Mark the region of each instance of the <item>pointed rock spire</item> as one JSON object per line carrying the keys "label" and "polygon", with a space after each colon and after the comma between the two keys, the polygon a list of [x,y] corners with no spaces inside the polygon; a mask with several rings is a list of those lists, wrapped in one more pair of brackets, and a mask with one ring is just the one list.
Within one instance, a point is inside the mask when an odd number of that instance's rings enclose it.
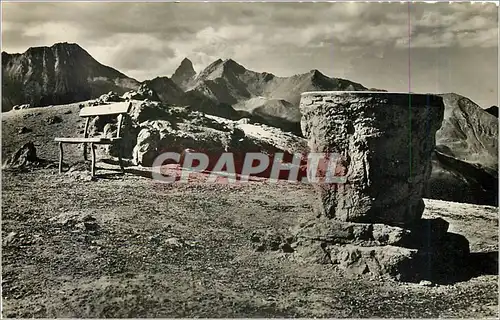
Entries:
{"label": "pointed rock spire", "polygon": [[186,89],[195,77],[196,75],[192,62],[187,58],[184,58],[179,66],[175,71],[171,77],[172,81],[184,90],[186,90]]}

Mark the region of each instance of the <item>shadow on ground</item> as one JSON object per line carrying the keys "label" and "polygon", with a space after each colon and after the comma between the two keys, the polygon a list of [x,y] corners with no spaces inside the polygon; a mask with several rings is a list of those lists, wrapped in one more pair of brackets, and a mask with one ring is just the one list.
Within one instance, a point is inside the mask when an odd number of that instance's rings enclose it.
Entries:
{"label": "shadow on ground", "polygon": [[485,275],[498,275],[498,251],[494,251],[490,252],[476,252],[466,255],[461,263],[457,262],[453,263],[441,261],[441,265],[437,266],[430,263],[426,273],[423,278],[425,280],[429,280],[436,284],[445,285],[451,285],[460,282],[464,282]]}

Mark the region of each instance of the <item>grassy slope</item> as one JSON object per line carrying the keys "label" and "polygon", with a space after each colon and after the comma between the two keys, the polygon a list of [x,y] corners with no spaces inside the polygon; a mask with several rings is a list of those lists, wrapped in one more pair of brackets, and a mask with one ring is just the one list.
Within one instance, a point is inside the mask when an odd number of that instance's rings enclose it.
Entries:
{"label": "grassy slope", "polygon": [[[35,142],[38,156],[44,159],[54,160],[58,159],[58,145],[54,141],[54,137],[66,137],[83,136],[83,131],[85,120],[79,117],[79,103],[49,107],[28,109],[16,111],[11,111],[2,113],[2,163],[25,142],[30,141]],[[83,158],[76,145],[65,145],[65,158],[68,157],[68,160],[77,161]],[[59,116],[63,121],[59,123],[51,124],[47,124],[47,119],[53,116]],[[18,129],[23,126],[33,131],[23,134],[19,134]],[[64,113],[72,112],[68,114]]]}
{"label": "grassy slope", "polygon": [[[132,174],[94,181],[79,181],[68,175],[58,175],[55,168],[25,173],[2,172],[2,236],[17,232],[13,239],[2,247],[3,316],[12,317],[261,317],[291,316],[312,317],[481,317],[497,315],[498,295],[498,276],[483,276],[449,286],[428,287],[371,279],[348,279],[325,266],[298,265],[280,254],[255,252],[249,239],[252,232],[262,228],[285,229],[295,224],[300,214],[310,210],[312,190],[305,185],[252,183],[244,186],[189,184],[164,185]],[[498,217],[496,208],[427,200],[427,216],[441,216],[450,222],[452,231],[463,234],[470,239],[473,252],[498,250]],[[71,134],[77,122],[77,105],[36,111],[44,114],[22,120],[3,119],[3,155],[14,151],[27,137],[17,135],[16,125],[33,126],[41,157],[57,159],[57,146],[51,142],[54,135]],[[90,214],[97,219],[98,231],[88,231],[60,224],[65,216]],[[38,127],[50,111],[60,113],[66,108],[74,108],[74,113],[63,116],[63,123]],[[180,247],[169,245],[168,239],[174,237],[189,243]],[[69,157],[79,161],[77,149]]]}

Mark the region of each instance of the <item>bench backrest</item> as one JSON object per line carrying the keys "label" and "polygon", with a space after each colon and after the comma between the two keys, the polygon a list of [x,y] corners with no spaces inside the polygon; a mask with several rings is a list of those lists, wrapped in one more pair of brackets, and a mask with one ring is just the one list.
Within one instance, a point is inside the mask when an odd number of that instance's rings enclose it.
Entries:
{"label": "bench backrest", "polygon": [[87,118],[85,124],[84,137],[87,138],[89,133],[88,129],[91,117],[99,116],[104,115],[118,115],[118,120],[116,136],[118,139],[121,135],[121,128],[123,121],[123,115],[128,113],[130,111],[132,104],[131,102],[120,102],[106,105],[86,107],[82,108],[79,115]]}
{"label": "bench backrest", "polygon": [[115,115],[127,113],[130,111],[131,106],[131,102],[120,102],[106,105],[96,106],[85,107],[80,110],[80,117],[87,117],[103,115]]}

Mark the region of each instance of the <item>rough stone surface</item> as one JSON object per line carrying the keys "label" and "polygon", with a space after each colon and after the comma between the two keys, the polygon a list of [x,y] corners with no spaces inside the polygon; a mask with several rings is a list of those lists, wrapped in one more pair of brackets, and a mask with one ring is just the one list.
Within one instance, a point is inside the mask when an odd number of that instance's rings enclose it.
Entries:
{"label": "rough stone surface", "polygon": [[258,230],[252,233],[250,239],[253,244],[256,251],[260,252],[265,251],[281,251],[287,253],[292,253],[294,250],[291,245],[293,241],[293,237],[276,231],[276,230],[269,229],[267,230]]}
{"label": "rough stone surface", "polygon": [[358,275],[389,276],[398,279],[405,279],[410,276],[408,271],[411,267],[411,261],[417,257],[418,250],[395,246],[361,246],[349,244],[326,244],[315,241],[304,241],[295,247],[295,256],[300,257],[300,261],[307,263],[330,264],[334,266],[347,275]]}
{"label": "rough stone surface", "polygon": [[293,233],[294,237],[291,246],[294,250],[293,259],[305,263],[329,264],[348,275],[388,276],[397,280],[406,281],[419,281],[423,279],[441,282],[445,282],[449,279],[453,279],[455,274],[461,273],[470,253],[469,244],[466,238],[460,235],[447,232],[448,224],[441,219],[422,220],[410,229],[406,229],[380,224],[370,224],[343,222],[318,218],[316,222],[312,221],[308,225],[300,224]]}
{"label": "rough stone surface", "polygon": [[50,124],[55,124],[60,123],[64,120],[61,117],[57,116],[51,116],[47,118],[47,124],[52,125]]}
{"label": "rough stone surface", "polygon": [[348,169],[347,184],[340,188],[324,185],[316,185],[321,205],[319,214],[340,221],[375,223],[404,226],[420,219],[424,208],[422,197],[425,185],[431,172],[431,155],[435,145],[435,134],[442,122],[444,109],[442,98],[434,95],[398,94],[382,92],[312,92],[302,94],[300,108],[303,116],[301,122],[302,131],[308,141],[310,152],[328,152],[341,154]]}
{"label": "rough stone surface", "polygon": [[[225,152],[235,152],[235,162],[247,152],[264,152],[270,154],[277,152],[293,153],[298,152],[304,152],[307,147],[304,139],[271,127],[238,122],[213,116],[208,116],[201,112],[193,110],[189,107],[182,107],[148,100],[142,101],[132,100],[132,107],[130,113],[124,119],[122,134],[123,140],[123,156],[142,166],[151,166],[155,158],[162,152],[176,152],[181,153],[186,149],[191,149],[213,155],[210,160],[217,160],[219,155]],[[90,130],[91,136],[103,135],[109,137],[116,135],[116,119],[109,117],[97,117],[90,123]],[[117,150],[111,146],[106,149],[109,155],[117,156]],[[209,168],[213,167],[215,163],[209,163]]]}
{"label": "rough stone surface", "polygon": [[159,143],[160,139],[160,135],[158,131],[146,128],[143,128],[140,132],[137,138],[137,143],[133,150],[133,160],[135,164],[145,166],[151,165],[158,153],[157,150]]}
{"label": "rough stone surface", "polygon": [[24,126],[23,126],[19,128],[18,132],[19,134],[23,134],[27,133],[32,132],[32,130]]}
{"label": "rough stone surface", "polygon": [[32,105],[28,104],[24,104],[20,105],[17,105],[12,108],[14,110],[20,110],[32,108]]}
{"label": "rough stone surface", "polygon": [[234,139],[244,137],[243,133],[237,132],[229,125],[215,121],[206,117],[200,112],[192,111],[187,107],[181,107],[149,101],[134,102],[130,115],[132,132],[136,129],[136,142],[132,152],[132,156],[134,163],[150,167],[156,156],[163,152],[181,152],[188,147],[200,151],[228,151]]}
{"label": "rough stone surface", "polygon": [[4,168],[19,168],[31,165],[36,165],[41,161],[37,156],[36,148],[33,142],[28,142],[22,146],[7,160],[3,167]]}
{"label": "rough stone surface", "polygon": [[141,84],[137,90],[132,90],[128,92],[127,92],[120,98],[127,100],[144,100],[146,99],[154,101],[161,101],[157,93],[146,84]]}
{"label": "rough stone surface", "polygon": [[168,111],[166,107],[157,102],[147,101],[132,101],[132,107],[129,113],[131,120],[136,123],[140,123],[148,120],[157,119],[159,120],[165,118]]}
{"label": "rough stone surface", "polygon": [[115,92],[111,91],[107,93],[100,96],[97,100],[98,101],[101,103],[105,103],[120,102],[124,100]]}
{"label": "rough stone surface", "polygon": [[335,153],[341,156],[341,172],[347,179],[345,184],[315,183],[314,187],[318,197],[313,205],[314,211],[303,216],[298,225],[292,230],[294,257],[303,262],[330,264],[347,274],[379,276],[385,275],[404,281],[436,280],[441,282],[457,272],[469,255],[469,242],[462,236],[447,232],[449,224],[442,219],[421,219],[424,208],[422,197],[425,185],[431,172],[431,157],[435,144],[435,135],[443,118],[443,99],[435,96],[364,92],[317,92],[303,94],[301,102],[302,119],[301,126],[311,152]]}
{"label": "rough stone surface", "polygon": [[297,239],[305,239],[319,241],[330,244],[354,244],[362,246],[400,245],[399,244],[410,241],[411,234],[410,230],[388,225],[380,224],[355,223],[338,221],[324,217],[316,219],[312,219],[308,222],[302,222],[294,232]]}

